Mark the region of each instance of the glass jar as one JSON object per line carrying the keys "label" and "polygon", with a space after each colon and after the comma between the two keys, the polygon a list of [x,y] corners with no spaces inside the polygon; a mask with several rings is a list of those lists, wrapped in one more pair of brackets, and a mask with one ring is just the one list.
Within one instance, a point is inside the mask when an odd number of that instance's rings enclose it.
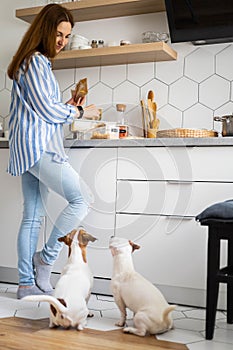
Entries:
{"label": "glass jar", "polygon": [[92,40],[91,45],[92,48],[97,48],[98,46],[97,40]]}
{"label": "glass jar", "polygon": [[117,118],[117,124],[119,128],[119,138],[123,138],[128,136],[128,127],[127,122],[125,116],[126,105],[124,104],[117,104],[116,107],[118,115]]}
{"label": "glass jar", "polygon": [[98,42],[98,46],[99,48],[104,47],[104,41],[103,40],[99,40]]}

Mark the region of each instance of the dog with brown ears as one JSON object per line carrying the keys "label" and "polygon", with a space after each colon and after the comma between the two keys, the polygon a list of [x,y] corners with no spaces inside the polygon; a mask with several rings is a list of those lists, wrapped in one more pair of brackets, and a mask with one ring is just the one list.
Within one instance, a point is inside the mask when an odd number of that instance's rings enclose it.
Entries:
{"label": "dog with brown ears", "polygon": [[[140,336],[145,336],[146,333],[153,334],[163,333],[172,328],[173,324],[171,313],[175,308],[175,305],[169,305],[160,291],[150,282],[134,270],[132,255],[133,251],[140,248],[140,246],[126,239],[118,237],[111,237],[109,245],[113,258],[113,269],[111,287],[114,299],[121,313],[121,317],[119,321],[116,325],[122,327],[124,332],[134,334]],[[130,309],[134,314],[133,322],[135,326],[131,327],[126,327],[126,308]]]}
{"label": "dog with brown ears", "polygon": [[55,288],[53,296],[45,295],[33,295],[24,297],[22,300],[44,302],[50,302],[50,320],[49,327],[51,328],[61,326],[65,328],[74,327],[78,330],[83,330],[86,325],[88,316],[94,316],[89,313],[87,305],[90,296],[93,283],[93,277],[87,263],[86,252],[86,248],[89,241],[93,242],[97,239],[89,234],[82,228],[77,230],[73,230],[65,236],[58,239],[60,242],[64,242],[69,248],[68,260],[62,271],[61,276]]}

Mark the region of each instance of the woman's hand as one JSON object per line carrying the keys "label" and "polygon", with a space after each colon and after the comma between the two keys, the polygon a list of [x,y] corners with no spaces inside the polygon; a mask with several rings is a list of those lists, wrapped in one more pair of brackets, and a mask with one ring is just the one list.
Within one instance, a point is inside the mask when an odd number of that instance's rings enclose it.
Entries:
{"label": "woman's hand", "polygon": [[67,104],[70,104],[74,106],[82,105],[80,106],[84,105],[86,99],[85,96],[84,97],[80,97],[76,103],[73,98],[73,97],[69,100],[65,103]]}
{"label": "woman's hand", "polygon": [[[84,120],[85,118],[89,119],[93,118],[94,119],[98,119],[100,114],[100,112],[98,108],[93,104],[90,105],[85,107],[83,107],[84,112],[83,116]],[[77,104],[72,98],[68,101],[65,103],[70,104],[76,107],[79,105],[79,106],[83,106],[83,105],[85,102],[85,95],[84,97],[80,97],[77,102]],[[77,114],[79,115],[80,113],[77,109]]]}

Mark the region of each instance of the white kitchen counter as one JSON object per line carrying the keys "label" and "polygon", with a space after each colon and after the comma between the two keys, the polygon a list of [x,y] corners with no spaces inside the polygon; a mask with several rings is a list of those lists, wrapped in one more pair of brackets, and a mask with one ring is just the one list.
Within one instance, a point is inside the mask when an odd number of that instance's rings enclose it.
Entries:
{"label": "white kitchen counter", "polygon": [[70,148],[82,147],[86,148],[93,147],[154,147],[172,147],[172,146],[176,147],[183,146],[183,147],[190,146],[190,147],[195,146],[233,146],[233,137],[212,137],[210,138],[143,138],[127,139],[105,140],[87,140],[67,139],[64,141],[65,147]]}
{"label": "white kitchen counter", "polygon": [[[180,147],[211,146],[233,146],[233,137],[211,137],[209,138],[137,138],[133,139],[131,138],[127,139],[105,140],[107,139],[101,140],[97,139],[93,140],[88,140],[68,139],[64,140],[64,144],[66,148],[94,148],[99,147],[103,148],[120,147]],[[8,140],[0,140],[0,148],[8,148]]]}

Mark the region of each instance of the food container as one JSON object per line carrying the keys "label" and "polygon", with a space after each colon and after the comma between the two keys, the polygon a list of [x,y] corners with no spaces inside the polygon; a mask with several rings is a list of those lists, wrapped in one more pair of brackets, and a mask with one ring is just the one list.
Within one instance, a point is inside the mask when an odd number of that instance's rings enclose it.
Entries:
{"label": "food container", "polygon": [[149,31],[142,33],[142,42],[145,43],[157,42],[161,41],[166,42],[168,41],[169,37],[168,33],[164,32],[160,32]]}
{"label": "food container", "polygon": [[233,136],[233,115],[226,115],[224,116],[216,116],[214,117],[214,121],[218,121],[222,122],[222,136]]}
{"label": "food container", "polygon": [[119,127],[113,122],[104,121],[90,120],[81,119],[77,119],[75,120],[74,120],[70,127],[70,130],[73,135],[73,139],[89,140],[92,139],[118,139],[119,137]]}
{"label": "food container", "polygon": [[112,139],[119,139],[119,126],[114,123],[109,122],[109,123],[106,124],[106,133],[110,134],[109,135],[109,138]]}
{"label": "food container", "polygon": [[110,137],[109,133],[106,130],[106,126],[102,126],[104,127],[100,127],[95,129],[91,131],[90,130],[90,134],[89,137],[86,138],[91,139],[109,139]]}
{"label": "food container", "polygon": [[122,124],[124,125],[120,125],[118,126],[119,128],[119,138],[124,138],[128,136],[128,125]]}
{"label": "food container", "polygon": [[91,130],[95,130],[93,129],[97,128],[100,123],[98,121],[92,120],[79,119],[75,119],[70,126],[70,130],[73,135],[73,138],[83,139],[85,138],[85,134],[89,132]]}

